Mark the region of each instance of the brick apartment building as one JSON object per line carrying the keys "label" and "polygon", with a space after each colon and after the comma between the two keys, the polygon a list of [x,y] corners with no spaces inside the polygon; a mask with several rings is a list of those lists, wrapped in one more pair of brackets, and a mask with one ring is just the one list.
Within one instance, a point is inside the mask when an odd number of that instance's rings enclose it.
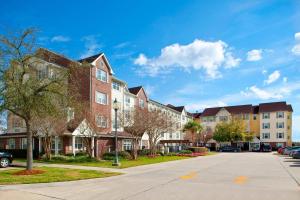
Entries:
{"label": "brick apartment building", "polygon": [[[111,66],[106,56],[102,53],[86,58],[77,61],[69,59],[64,56],[43,48],[39,49],[38,59],[45,63],[45,68],[38,69],[38,73],[49,75],[51,68],[62,67],[67,69],[72,65],[79,65],[88,63],[91,66],[80,72],[80,84],[78,90],[82,98],[87,102],[90,109],[95,120],[96,127],[94,131],[98,134],[91,136],[91,142],[94,149],[93,156],[98,156],[104,152],[110,151],[114,150],[114,129],[115,131],[114,111],[112,107],[112,103],[116,98],[121,106],[121,111],[125,113],[136,107],[143,109],[149,109],[149,105],[153,106],[153,101],[149,100],[148,96],[142,86],[128,88],[125,82],[115,77]],[[26,131],[24,122],[19,118],[11,113],[8,113],[7,120],[7,129],[6,133],[0,135],[0,149],[27,149]],[[84,151],[84,146],[82,138],[79,133],[79,127],[86,126],[85,121],[83,120],[75,126],[65,131],[64,135],[54,136],[52,144],[52,150],[57,154],[76,154],[76,152]],[[176,146],[181,144],[180,140],[183,140],[183,134],[181,130],[182,124],[193,118],[185,111],[183,106],[178,110],[179,107],[161,104],[157,102],[161,108],[168,109],[168,112],[177,115],[181,124],[176,133],[167,133],[162,138],[168,140],[161,143],[169,149],[168,145]],[[130,150],[132,146],[131,135],[126,133],[122,127],[118,125],[118,147],[122,150]],[[35,155],[42,153],[41,137],[35,137],[33,146]],[[146,133],[141,139],[141,148],[148,148],[148,139]],[[74,114],[70,114],[68,121],[74,119]],[[178,136],[175,138],[170,135]]]}

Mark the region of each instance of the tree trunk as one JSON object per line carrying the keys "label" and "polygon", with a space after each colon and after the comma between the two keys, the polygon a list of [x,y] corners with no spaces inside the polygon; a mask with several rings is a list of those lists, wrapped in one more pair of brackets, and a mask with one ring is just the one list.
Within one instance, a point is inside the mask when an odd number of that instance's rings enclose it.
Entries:
{"label": "tree trunk", "polygon": [[44,136],[44,143],[45,155],[47,160],[51,160],[51,154],[52,142],[52,138],[50,136],[46,136],[45,138]]}
{"label": "tree trunk", "polygon": [[27,164],[26,169],[28,170],[32,170],[33,166],[33,145],[32,143],[33,135],[32,133],[30,124],[28,120],[25,121],[26,125],[27,139]]}
{"label": "tree trunk", "polygon": [[136,160],[138,156],[138,147],[137,149],[138,145],[138,140],[134,139],[133,142],[133,147],[132,156],[134,160]]}

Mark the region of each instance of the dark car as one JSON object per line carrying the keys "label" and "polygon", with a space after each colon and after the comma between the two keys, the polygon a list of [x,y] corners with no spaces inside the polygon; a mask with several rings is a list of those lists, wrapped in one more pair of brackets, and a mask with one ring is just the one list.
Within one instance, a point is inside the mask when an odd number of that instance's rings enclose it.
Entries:
{"label": "dark car", "polygon": [[12,154],[5,152],[0,152],[0,166],[1,168],[5,168],[9,166],[12,162],[13,161],[13,157]]}
{"label": "dark car", "polygon": [[262,147],[262,151],[265,152],[271,152],[272,150],[272,149],[271,145],[266,144]]}
{"label": "dark car", "polygon": [[236,147],[229,146],[225,146],[223,147],[222,147],[218,150],[221,152],[239,152],[242,150],[240,148]]}
{"label": "dark car", "polygon": [[295,159],[300,159],[300,150],[296,151],[292,154],[293,159],[294,158]]}

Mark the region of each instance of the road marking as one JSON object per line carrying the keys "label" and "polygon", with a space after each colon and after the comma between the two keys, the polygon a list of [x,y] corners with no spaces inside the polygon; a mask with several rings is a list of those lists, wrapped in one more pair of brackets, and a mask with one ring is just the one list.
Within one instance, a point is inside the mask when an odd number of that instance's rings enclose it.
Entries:
{"label": "road marking", "polygon": [[244,176],[239,176],[235,178],[234,181],[236,184],[244,184],[246,181],[247,183],[248,177]]}
{"label": "road marking", "polygon": [[195,178],[197,176],[197,172],[191,172],[186,175],[180,176],[180,179],[185,180],[189,180]]}

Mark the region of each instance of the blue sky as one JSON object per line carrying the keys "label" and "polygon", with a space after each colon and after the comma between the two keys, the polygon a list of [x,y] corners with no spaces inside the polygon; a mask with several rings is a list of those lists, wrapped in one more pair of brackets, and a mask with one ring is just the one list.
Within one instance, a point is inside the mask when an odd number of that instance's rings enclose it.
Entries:
{"label": "blue sky", "polygon": [[293,140],[300,140],[300,2],[296,0],[240,1],[191,1],[174,0],[156,1],[77,1],[52,1],[47,4],[41,1],[11,1],[2,2],[0,10],[0,26],[1,32],[7,29],[17,29],[31,26],[39,28],[38,40],[41,46],[54,50],[71,58],[76,59],[101,52],[105,53],[114,69],[116,76],[125,81],[131,86],[143,85],[153,99],[166,103],[171,103],[177,105],[186,105],[190,111],[200,110],[204,107],[243,104],[256,104],[261,102],[278,101],[286,101],[293,105],[294,113]]}

